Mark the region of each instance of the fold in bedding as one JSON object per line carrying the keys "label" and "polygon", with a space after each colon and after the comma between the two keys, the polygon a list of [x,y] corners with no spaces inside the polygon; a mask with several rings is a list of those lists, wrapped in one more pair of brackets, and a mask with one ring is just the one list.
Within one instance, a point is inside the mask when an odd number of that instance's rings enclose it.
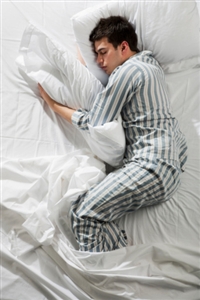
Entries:
{"label": "fold in bedding", "polygon": [[[118,2],[100,3],[101,9],[95,9],[97,2],[55,2],[49,1],[21,2],[11,1],[2,3],[2,46],[3,84],[2,89],[3,129],[2,150],[5,158],[2,162],[2,194],[1,213],[3,220],[1,227],[2,248],[1,253],[2,286],[1,293],[2,299],[38,300],[61,299],[71,300],[114,299],[124,300],[143,299],[163,299],[200,300],[199,234],[200,230],[199,205],[200,186],[199,181],[199,119],[199,57],[198,38],[199,18],[196,7],[198,3],[193,0],[189,2],[180,1],[176,2]],[[69,205],[79,195],[105,177],[105,164],[93,154],[101,148],[94,149],[94,143],[72,126],[51,112],[39,95],[36,82],[41,81],[47,91],[59,101],[70,101],[71,105],[80,104],[89,109],[92,104],[92,91],[85,78],[90,78],[97,89],[101,90],[102,86],[75,58],[74,52],[75,46],[74,34],[90,70],[94,69],[98,72],[88,49],[87,32],[100,14],[104,15],[110,12],[124,12],[136,26],[141,49],[150,48],[160,59],[164,68],[172,107],[188,143],[188,160],[185,172],[181,179],[181,187],[171,200],[165,204],[142,209],[117,220],[120,227],[126,231],[130,245],[125,248],[105,253],[86,253],[78,251],[77,244],[69,225]],[[101,138],[104,146],[104,128],[92,129],[93,141]],[[117,119],[114,124],[107,124],[112,138],[119,129],[120,123]],[[76,92],[75,98],[71,97],[70,83],[76,85],[76,80],[81,84]],[[23,43],[18,54],[18,48],[24,28]],[[70,71],[73,77],[66,78],[65,67]],[[74,14],[90,6],[91,10],[81,12],[80,16]],[[18,55],[19,71],[14,61]],[[115,152],[108,148],[107,157]],[[28,25],[31,19],[38,26]],[[100,78],[104,84],[106,80],[101,73]],[[75,32],[73,32],[70,20],[71,16]],[[56,42],[55,35],[62,44]],[[67,43],[68,52],[63,46]],[[62,58],[67,57],[66,65]],[[114,148],[117,140],[113,141]]]}
{"label": "fold in bedding", "polygon": [[[96,96],[104,89],[103,85],[71,54],[61,45],[39,29],[30,24],[26,29],[23,35],[18,56],[16,62],[21,71],[22,71],[37,84],[39,82],[50,96],[58,102],[75,109],[80,108],[88,110],[92,107]],[[116,120],[105,124],[101,126],[89,127],[90,134],[83,132],[81,132],[95,155],[112,166],[118,166],[122,163],[125,147],[125,139],[120,117]]]}
{"label": "fold in bedding", "polygon": [[[69,211],[71,201],[75,199],[91,187],[101,181],[105,176],[105,165],[92,156],[90,152],[81,150],[67,155],[52,157],[45,157],[21,160],[5,160],[2,165],[2,171],[4,183],[4,190],[2,200],[3,206],[15,213],[19,213],[24,220],[22,227],[39,243],[43,245],[51,244],[55,233],[55,219],[58,218],[62,211],[66,211],[66,218]],[[8,188],[12,185],[12,189]],[[70,232],[70,225],[68,230]]]}

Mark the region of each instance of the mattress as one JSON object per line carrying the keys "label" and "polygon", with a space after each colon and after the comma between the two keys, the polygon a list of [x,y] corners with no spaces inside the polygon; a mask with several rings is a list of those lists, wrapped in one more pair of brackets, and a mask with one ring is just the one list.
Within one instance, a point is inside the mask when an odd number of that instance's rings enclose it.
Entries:
{"label": "mattress", "polygon": [[[1,6],[2,28],[2,72],[1,93],[2,97],[1,162],[2,195],[1,206],[1,284],[1,299],[44,299],[96,299],[186,299],[196,300],[200,299],[200,186],[199,182],[200,152],[200,116],[199,101],[200,97],[199,8],[199,1],[168,1],[130,1],[74,1],[3,1]],[[103,128],[94,133],[91,141],[76,129],[51,111],[40,98],[36,84],[38,80],[49,81],[50,92],[56,91],[52,87],[60,86],[60,97],[66,96],[72,84],[61,70],[60,60],[54,64],[42,46],[39,50],[40,41],[34,40],[29,52],[24,42],[27,36],[35,38],[42,36],[41,41],[52,41],[58,52],[67,53],[65,60],[75,66],[77,44],[87,65],[87,72],[82,65],[74,68],[74,74],[68,73],[70,79],[80,79],[83,85],[81,89],[87,92],[90,98],[91,84],[88,78],[92,75],[99,89],[106,84],[107,78],[95,64],[93,54],[87,38],[91,28],[100,17],[105,17],[112,14],[120,14],[129,19],[137,29],[139,50],[151,50],[160,63],[164,70],[173,113],[178,120],[188,144],[188,159],[185,172],[181,176],[181,186],[173,197],[168,202],[138,210],[119,219],[118,223],[127,233],[129,244],[126,248],[104,253],[80,252],[70,229],[69,218],[70,203],[91,186],[101,181],[106,175],[107,167],[105,163],[114,164],[123,152],[123,134],[117,139],[112,140],[113,148],[107,148],[106,156],[102,156],[101,145],[106,146],[107,137]],[[120,119],[117,123],[109,124],[109,130],[121,130]],[[113,161],[109,151],[114,149],[119,149],[117,159]],[[65,91],[63,86],[69,89]]]}

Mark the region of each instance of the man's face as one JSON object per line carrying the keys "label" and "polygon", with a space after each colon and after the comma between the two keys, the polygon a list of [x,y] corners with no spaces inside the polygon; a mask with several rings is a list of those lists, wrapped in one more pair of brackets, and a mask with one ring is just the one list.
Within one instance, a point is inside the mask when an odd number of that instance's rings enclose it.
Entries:
{"label": "man's face", "polygon": [[101,40],[95,41],[94,45],[95,49],[96,56],[96,60],[100,67],[109,75],[110,75],[117,66],[121,65],[124,61],[122,55],[121,49],[121,45],[120,45],[115,49],[111,43],[109,43],[107,38],[102,38]]}

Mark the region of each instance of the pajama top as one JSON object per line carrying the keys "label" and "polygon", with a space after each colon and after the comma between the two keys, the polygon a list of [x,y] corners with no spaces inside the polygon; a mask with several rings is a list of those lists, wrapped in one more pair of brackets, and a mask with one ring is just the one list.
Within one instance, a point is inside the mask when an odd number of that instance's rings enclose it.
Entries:
{"label": "pajama top", "polygon": [[98,94],[90,111],[79,109],[72,114],[72,123],[81,130],[85,130],[89,132],[88,123],[92,126],[98,126],[114,120],[121,114],[122,118],[122,124],[124,129],[126,141],[126,147],[124,157],[124,164],[135,160],[141,160],[155,163],[162,160],[170,164],[174,164],[179,169],[183,171],[185,167],[185,163],[187,159],[187,148],[185,139],[179,128],[177,120],[172,115],[163,71],[159,64],[153,57],[151,51],[143,51],[131,57],[113,71],[109,78],[108,84],[102,92]]}
{"label": "pajama top", "polygon": [[100,125],[115,120],[121,113],[126,142],[126,146],[124,158],[124,165],[110,173],[98,184],[92,187],[71,204],[71,225],[80,250],[94,252],[115,250],[127,246],[128,238],[124,230],[120,228],[115,220],[142,207],[164,202],[170,199],[178,188],[180,181],[180,174],[184,169],[187,156],[187,148],[185,139],[179,128],[177,120],[171,115],[170,106],[163,70],[153,57],[151,51],[144,51],[135,55],[114,70],[110,76],[106,88],[98,94],[90,111],[79,109],[72,115],[72,123],[80,129],[88,131],[88,123],[92,126]]}

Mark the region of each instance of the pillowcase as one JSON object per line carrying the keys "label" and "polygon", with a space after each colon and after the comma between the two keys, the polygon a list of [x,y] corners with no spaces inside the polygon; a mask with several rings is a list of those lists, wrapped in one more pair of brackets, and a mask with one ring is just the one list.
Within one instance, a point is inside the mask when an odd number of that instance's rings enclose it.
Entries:
{"label": "pillowcase", "polygon": [[[80,107],[87,110],[90,110],[97,95],[100,92],[104,89],[103,85],[94,76],[91,72],[76,59],[72,54],[68,52],[66,48],[61,45],[42,30],[35,27],[34,25],[30,24],[26,29],[23,35],[19,51],[19,55],[16,60],[18,66],[26,75],[37,83],[39,82],[50,96],[58,102],[62,104],[76,109]],[[104,124],[105,125],[95,127],[89,126],[89,134],[83,131],[80,131],[94,154],[107,163],[115,167],[121,165],[125,148],[125,138],[123,128],[121,122],[121,116],[117,120]]]}
{"label": "pillowcase", "polygon": [[[101,17],[106,18],[112,15],[120,15],[127,18],[132,24],[136,31],[138,38],[138,46],[139,50],[150,50],[161,65],[165,67],[166,71],[168,70],[167,66],[176,64],[176,68],[179,67],[178,62],[181,62],[180,69],[194,67],[198,60],[191,60],[191,64],[187,65],[190,59],[199,56],[199,16],[197,6],[195,0],[185,2],[181,1],[173,2],[156,1],[150,2],[149,1],[133,2],[126,1],[120,2],[111,2],[105,3],[92,7],[80,12],[72,17],[72,23],[76,39],[83,57],[90,71],[105,85],[108,79],[107,75],[99,68],[95,62],[95,58],[89,40],[89,36],[91,31],[96,25]],[[183,60],[188,60],[184,67]]]}
{"label": "pillowcase", "polygon": [[39,29],[30,23],[25,30],[20,44],[19,55],[16,60],[18,67],[28,75],[31,79],[37,83],[39,82],[51,97],[57,101],[72,108],[76,109],[80,107],[89,110],[96,95],[103,90],[102,84],[90,73],[88,69],[83,66],[69,51],[46,33],[43,29]]}

